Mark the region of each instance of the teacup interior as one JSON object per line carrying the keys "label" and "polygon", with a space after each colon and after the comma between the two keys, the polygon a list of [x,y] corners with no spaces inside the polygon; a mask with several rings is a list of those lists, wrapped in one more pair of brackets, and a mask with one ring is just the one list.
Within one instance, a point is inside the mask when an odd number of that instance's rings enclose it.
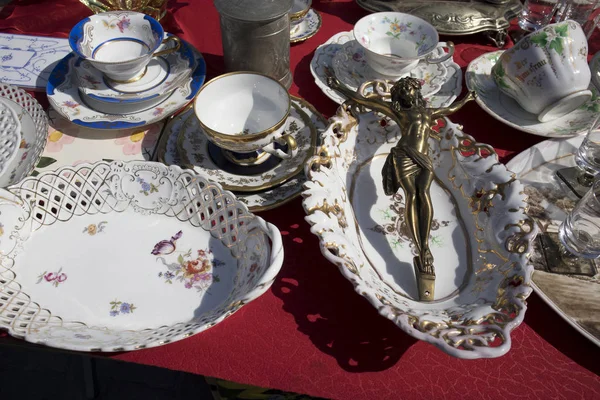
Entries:
{"label": "teacup interior", "polygon": [[228,135],[238,135],[259,133],[275,126],[286,116],[289,111],[290,99],[287,90],[276,81],[265,76],[248,73],[226,75],[208,83],[198,94],[196,113],[199,119],[204,125],[213,130]]}
{"label": "teacup interior", "polygon": [[150,53],[150,49],[149,45],[142,41],[134,39],[124,38],[118,38],[116,39],[112,39],[105,42],[96,47],[92,53],[92,58],[99,61],[112,62],[126,61],[135,59]]}
{"label": "teacup interior", "polygon": [[370,15],[358,21],[354,28],[355,38],[367,49],[377,54],[401,58],[415,58],[428,53],[438,45],[439,35],[433,26],[421,19],[407,14],[391,12],[383,12]]}

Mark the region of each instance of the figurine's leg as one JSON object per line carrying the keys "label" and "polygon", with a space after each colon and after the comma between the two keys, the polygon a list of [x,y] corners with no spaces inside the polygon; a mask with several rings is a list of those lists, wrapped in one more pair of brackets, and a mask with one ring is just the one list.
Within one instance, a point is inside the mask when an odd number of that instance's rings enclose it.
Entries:
{"label": "figurine's leg", "polygon": [[419,227],[419,220],[417,196],[417,189],[415,183],[415,174],[411,174],[410,176],[405,176],[399,177],[400,183],[405,195],[405,221],[409,229],[418,254],[421,254],[422,244],[420,240]]}
{"label": "figurine's leg", "polygon": [[432,275],[434,274],[433,260],[429,245],[429,239],[432,221],[433,221],[433,209],[430,192],[430,187],[434,177],[433,172],[423,168],[416,180],[417,194],[417,201],[420,214],[418,219],[419,223],[419,227],[418,231],[420,235],[419,240],[421,244],[421,250],[420,254],[424,273]]}

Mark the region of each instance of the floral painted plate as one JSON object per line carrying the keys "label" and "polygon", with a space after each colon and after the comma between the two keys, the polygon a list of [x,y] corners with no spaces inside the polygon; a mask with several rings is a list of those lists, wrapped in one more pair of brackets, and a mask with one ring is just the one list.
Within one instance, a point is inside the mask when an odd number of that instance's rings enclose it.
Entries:
{"label": "floral painted plate", "polygon": [[306,15],[297,21],[292,21],[290,24],[290,43],[296,43],[304,41],[310,38],[316,34],[322,25],[322,21],[321,17],[317,11],[311,8]]}
{"label": "floral painted plate", "polygon": [[[356,91],[361,85],[367,81],[378,80],[386,80],[395,81],[400,78],[387,77],[376,72],[368,65],[364,55],[364,49],[354,39],[352,41],[346,42],[333,58],[332,63],[333,69],[336,77],[351,90]],[[407,75],[419,80],[421,84],[421,92],[424,98],[428,98],[438,92],[446,81],[448,70],[445,63],[432,64],[422,61]]]}
{"label": "floral painted plate", "polygon": [[[528,214],[534,218],[541,234],[556,234],[561,223],[576,204],[578,200],[562,183],[554,174],[558,169],[575,166],[574,155],[584,138],[580,136],[562,140],[550,140],[542,142],[526,150],[515,157],[507,164],[507,168],[515,173],[524,186],[529,205]],[[538,242],[530,259],[535,269],[533,274],[532,285],[541,297],[568,322],[596,345],[600,346],[600,271],[597,263],[593,261],[585,268],[580,267],[564,269],[546,263]]]}
{"label": "floral painted plate", "polygon": [[531,292],[530,282],[532,269],[528,257],[535,235],[534,222],[525,214],[526,200],[522,186],[501,163],[490,146],[478,143],[446,119],[438,120],[439,135],[429,138],[430,152],[436,177],[431,187],[434,215],[430,240],[436,270],[435,299],[429,302],[419,302],[412,261],[415,253],[404,217],[404,194],[401,190],[393,196],[385,196],[381,171],[387,156],[399,138],[400,132],[395,123],[372,112],[360,113],[358,120],[341,106],[324,135],[322,148],[306,167],[308,178],[303,195],[303,203],[312,232],[319,237],[322,254],[338,267],[343,275],[354,284],[356,292],[367,298],[380,314],[391,320],[408,334],[433,344],[451,355],[466,359],[497,357],[509,351],[511,344],[511,331],[523,321],[526,308],[525,300]]}
{"label": "floral painted plate", "polygon": [[513,99],[501,92],[497,87],[491,75],[491,70],[503,51],[497,51],[482,55],[471,62],[467,68],[466,75],[466,85],[469,90],[474,90],[478,95],[476,102],[491,116],[515,129],[532,134],[545,137],[568,137],[577,135],[587,131],[590,127],[600,109],[600,97],[597,89],[591,83],[589,88],[593,94],[590,100],[574,111],[560,118],[543,123],[538,121],[537,116],[526,111]]}
{"label": "floral painted plate", "polygon": [[[82,59],[75,63],[74,70],[78,78],[80,92],[94,99],[105,102],[118,103],[125,103],[144,102],[168,93],[183,84],[184,80],[189,78],[196,67],[196,57],[190,45],[183,41],[179,50],[165,56],[153,58],[147,67],[146,73],[138,81],[127,84],[112,83],[104,77],[103,73],[92,66],[90,62]],[[168,45],[161,45],[157,51],[163,51]]]}
{"label": "floral painted plate", "polygon": [[[326,42],[316,49],[310,67],[313,76],[318,87],[322,90],[325,95],[338,104],[342,104],[346,99],[327,85],[327,77],[335,74],[333,65],[333,61],[339,51],[343,50],[345,44],[351,41],[355,41],[352,32],[340,32],[332,37]],[[439,91],[430,97],[425,99],[429,104],[430,107],[443,107],[452,104],[456,98],[462,92],[462,72],[458,64],[451,60],[447,60],[444,64],[448,72]]]}
{"label": "floral painted plate", "polygon": [[[282,184],[262,190],[251,192],[234,192],[239,200],[248,206],[249,210],[253,212],[263,211],[278,207],[290,201],[300,195],[302,190],[302,186],[306,179],[303,169],[300,172],[290,178]],[[167,125],[157,148],[157,160],[168,165],[184,165],[180,152],[177,145],[179,133],[189,114],[193,115],[193,109],[174,117]],[[319,145],[320,143],[320,134],[327,128],[327,120],[309,103],[305,100],[292,95],[292,101],[295,107],[299,107],[302,112],[309,118],[312,126],[311,131],[316,131]]]}
{"label": "floral painted plate", "polygon": [[[7,329],[10,335],[38,344],[78,351],[125,351],[157,346],[183,339],[213,326],[265,292],[271,285],[282,264],[283,251],[280,233],[277,228],[254,215],[231,193],[196,173],[152,162],[100,162],[64,168],[29,178],[1,192],[0,201],[1,224],[0,249],[3,255],[0,266],[0,329]],[[57,252],[57,237],[62,238]]]}
{"label": "floral painted plate", "polygon": [[140,112],[123,115],[109,114],[102,113],[91,108],[82,101],[78,88],[79,80],[75,71],[75,66],[79,59],[73,52],[59,62],[50,76],[47,87],[47,93],[49,101],[53,108],[66,118],[75,124],[94,129],[120,129],[144,126],[159,121],[181,109],[192,100],[205,80],[206,65],[202,56],[199,52],[193,50],[197,65],[192,75],[186,79],[161,103],[153,107]]}

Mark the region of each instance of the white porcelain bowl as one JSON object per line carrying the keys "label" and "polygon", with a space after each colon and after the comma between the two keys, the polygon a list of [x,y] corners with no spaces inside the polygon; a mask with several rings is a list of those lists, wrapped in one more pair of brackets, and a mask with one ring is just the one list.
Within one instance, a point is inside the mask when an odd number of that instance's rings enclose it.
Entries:
{"label": "white porcelain bowl", "polygon": [[[117,12],[109,12],[93,15],[81,21],[73,27],[69,35],[69,43],[73,51],[79,56],[90,61],[94,67],[101,71],[109,78],[119,81],[126,81],[135,79],[141,74],[152,57],[159,55],[156,51],[163,41],[165,35],[162,27],[156,20],[145,14],[128,11],[121,11]],[[179,39],[174,36],[170,36],[164,41],[174,41],[175,45],[165,52],[171,52],[177,50],[180,45]]]}
{"label": "white porcelain bowl", "polygon": [[15,111],[0,99],[0,186],[4,187],[8,185],[10,181],[10,172],[17,161],[17,154],[21,140],[21,125],[18,116]]}
{"label": "white porcelain bowl", "polygon": [[[366,61],[375,71],[381,74],[391,76],[399,76],[407,73],[416,66],[419,61],[424,58],[430,63],[437,63],[445,61],[452,57],[455,48],[452,43],[439,43],[439,36],[437,30],[429,23],[417,17],[407,14],[395,12],[381,12],[368,15],[357,22],[354,27],[353,33],[356,40],[365,50]],[[432,52],[438,47],[448,47],[448,53],[434,60]]]}
{"label": "white porcelain bowl", "polygon": [[217,77],[205,84],[200,90],[195,100],[195,113],[208,139],[216,145],[224,149],[240,153],[246,153],[261,150],[286,158],[286,153],[274,148],[274,141],[291,137],[285,134],[285,123],[288,117],[290,109],[290,97],[288,92],[278,81],[261,74],[250,72],[234,72]]}
{"label": "white porcelain bowl", "polygon": [[513,98],[527,111],[537,115],[540,122],[546,122],[568,114],[579,107],[591,98],[592,94],[588,89],[591,79],[590,69],[587,62],[588,47],[585,35],[580,25],[573,21],[566,21],[555,24],[551,24],[523,38],[513,47],[502,54],[492,70],[492,76],[498,87],[505,94]]}

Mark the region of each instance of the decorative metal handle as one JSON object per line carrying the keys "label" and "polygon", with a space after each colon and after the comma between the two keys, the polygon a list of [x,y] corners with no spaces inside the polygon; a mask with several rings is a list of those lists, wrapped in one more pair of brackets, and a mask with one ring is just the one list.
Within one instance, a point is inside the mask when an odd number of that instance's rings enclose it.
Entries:
{"label": "decorative metal handle", "polygon": [[447,42],[442,42],[438,43],[438,48],[446,48],[449,50],[444,55],[439,58],[432,58],[434,57],[433,53],[427,56],[426,58],[426,62],[431,64],[435,64],[440,63],[446,61],[452,57],[454,53],[455,48],[453,42],[449,41]]}
{"label": "decorative metal handle", "polygon": [[170,41],[174,41],[175,42],[175,46],[168,49],[153,53],[153,57],[155,57],[160,56],[172,53],[178,51],[181,47],[182,44],[180,39],[178,37],[174,36],[169,36],[169,37],[163,40],[161,44],[165,44]]}

